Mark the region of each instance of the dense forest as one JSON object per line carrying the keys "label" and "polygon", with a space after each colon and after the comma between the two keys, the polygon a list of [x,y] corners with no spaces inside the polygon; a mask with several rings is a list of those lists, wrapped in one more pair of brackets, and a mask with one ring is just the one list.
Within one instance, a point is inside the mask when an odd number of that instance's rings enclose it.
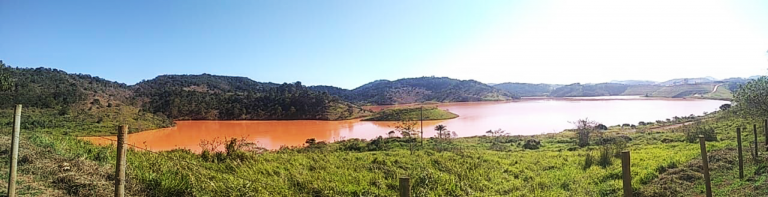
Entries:
{"label": "dense forest", "polygon": [[460,80],[443,77],[420,77],[418,78],[406,78],[393,81],[385,80],[378,80],[361,86],[351,90],[346,90],[338,88],[325,86],[318,86],[310,87],[315,90],[326,92],[330,94],[338,96],[348,101],[360,104],[403,104],[423,102],[459,102],[482,101],[495,101],[508,100],[518,97],[509,92],[495,88],[483,83],[473,80]]}
{"label": "dense forest", "polygon": [[254,120],[277,119],[298,119],[337,120],[355,118],[366,114],[363,109],[324,92],[313,91],[299,82],[279,85],[270,83],[261,83],[242,77],[215,76],[215,75],[204,74],[202,75],[164,75],[151,80],[138,83],[132,88],[135,90],[136,96],[146,101],[144,108],[155,113],[160,113],[173,119],[190,120]]}

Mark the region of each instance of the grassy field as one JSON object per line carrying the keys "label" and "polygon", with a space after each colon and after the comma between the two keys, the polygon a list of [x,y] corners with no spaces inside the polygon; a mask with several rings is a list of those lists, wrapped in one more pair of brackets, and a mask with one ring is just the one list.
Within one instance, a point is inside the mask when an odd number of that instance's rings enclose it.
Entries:
{"label": "grassy field", "polygon": [[404,108],[399,108],[387,109],[377,112],[368,118],[364,119],[364,121],[389,121],[412,120],[420,120],[423,116],[423,120],[440,120],[453,119],[459,116],[446,110],[440,109],[436,107],[424,107],[423,109],[418,107],[406,107]]}
{"label": "grassy field", "polygon": [[694,85],[683,85],[667,86],[645,85],[630,86],[622,95],[638,95],[642,96],[645,95],[653,97],[676,98],[682,98],[686,97],[691,98],[717,99],[720,100],[729,100],[733,99],[733,93],[723,86],[718,88],[716,92],[712,92],[716,84],[698,84]]}
{"label": "grassy field", "polygon": [[676,98],[680,98],[695,94],[705,94],[711,92],[715,86],[712,84],[698,84],[696,85],[686,85],[666,86],[652,93],[650,96],[657,97]]}
{"label": "grassy field", "polygon": [[[116,127],[121,124],[132,125],[129,132],[136,132],[168,127],[174,125],[170,120],[158,118],[147,114],[132,106],[115,107],[86,111],[25,108],[22,109],[22,121],[21,125],[23,130],[32,131],[39,133],[48,133],[61,135],[78,136],[95,136],[116,135]],[[0,125],[4,127],[12,127],[14,110],[0,110],[0,121]]]}
{"label": "grassy field", "polygon": [[720,86],[715,92],[712,92],[702,95],[703,98],[714,99],[720,99],[729,100],[733,99],[733,93],[725,87],[724,86]]}
{"label": "grassy field", "polygon": [[662,86],[650,85],[636,85],[632,86],[629,86],[625,92],[621,95],[628,96],[641,95],[639,96],[649,95],[657,91],[662,88]]}
{"label": "grassy field", "polygon": [[[734,128],[750,124],[754,121],[716,115],[698,119],[704,124],[685,126],[667,130],[650,132],[644,125],[634,130],[610,130],[594,134],[592,145],[581,148],[576,146],[575,133],[571,131],[555,134],[531,136],[474,137],[445,140],[433,138],[422,142],[414,138],[382,138],[368,141],[353,139],[333,143],[317,142],[304,147],[267,151],[250,147],[239,141],[232,141],[224,152],[197,154],[184,150],[178,150],[153,153],[132,149],[128,155],[130,192],[136,196],[148,195],[159,196],[396,196],[398,177],[407,176],[411,178],[414,196],[621,196],[621,176],[620,161],[611,155],[607,157],[611,164],[586,166],[587,154],[599,158],[601,150],[609,150],[613,156],[619,150],[628,149],[632,154],[633,187],[638,195],[671,194],[676,191],[687,191],[684,196],[699,195],[704,191],[700,178],[688,178],[693,182],[670,181],[664,182],[666,177],[678,177],[668,173],[684,168],[699,157],[698,143],[686,142],[686,133],[698,127],[712,127],[720,140],[707,143],[709,151],[725,151],[735,146]],[[94,191],[109,192],[108,175],[113,172],[114,148],[96,146],[69,136],[53,135],[33,130],[25,133],[22,146],[43,151],[22,151],[20,155],[40,159],[32,164],[22,164],[20,168],[46,169],[64,162],[76,164],[80,176],[59,180],[64,173],[54,167],[43,174],[22,170],[21,174],[39,186],[22,190],[30,194],[45,196],[58,193],[80,196],[92,196]],[[751,179],[733,180],[733,166],[713,169],[716,194],[728,194],[735,192],[749,196],[763,194],[766,183],[765,162],[746,165]],[[542,145],[536,149],[524,148],[529,140],[539,141]],[[632,138],[624,143],[599,143],[611,140]],[[745,144],[752,139],[748,131],[744,133]],[[8,130],[5,126],[0,133],[7,138]],[[41,158],[54,158],[49,161]]]}

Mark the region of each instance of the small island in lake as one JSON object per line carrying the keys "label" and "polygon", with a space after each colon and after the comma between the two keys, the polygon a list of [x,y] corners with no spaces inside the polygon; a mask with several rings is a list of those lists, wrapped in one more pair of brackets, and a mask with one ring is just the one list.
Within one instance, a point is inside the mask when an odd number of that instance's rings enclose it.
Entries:
{"label": "small island in lake", "polygon": [[458,117],[458,115],[446,110],[440,109],[436,107],[411,107],[409,108],[401,108],[385,109],[378,112],[368,118],[362,120],[365,121],[389,121],[412,120],[432,120],[444,120],[456,118]]}

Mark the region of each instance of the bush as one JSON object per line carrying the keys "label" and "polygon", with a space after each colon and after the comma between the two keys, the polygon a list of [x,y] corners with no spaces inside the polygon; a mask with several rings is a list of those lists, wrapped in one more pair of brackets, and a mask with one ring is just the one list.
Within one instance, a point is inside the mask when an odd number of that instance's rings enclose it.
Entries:
{"label": "bush", "polygon": [[367,144],[369,143],[365,140],[360,139],[356,138],[351,138],[353,139],[343,140],[345,141],[336,142],[340,145],[340,149],[344,151],[348,151],[363,152],[368,150]]}
{"label": "bush", "polygon": [[527,141],[526,139],[524,146],[523,144],[523,148],[530,150],[534,150],[539,149],[541,144],[539,140],[533,139],[528,139]]}
{"label": "bush", "polygon": [[632,139],[632,138],[626,135],[617,135],[619,136],[615,136],[603,137],[599,139],[595,142],[595,144],[600,145],[606,145],[620,143],[625,143],[633,140]]}
{"label": "bush", "polygon": [[608,130],[608,127],[606,125],[602,124],[598,124],[595,128],[597,130]]}
{"label": "bush", "polygon": [[686,140],[689,144],[690,143],[698,142],[698,137],[699,135],[703,135],[705,139],[705,141],[718,141],[716,133],[714,128],[708,126],[704,126],[700,123],[696,124],[683,128],[686,134]]}
{"label": "bush", "polygon": [[600,150],[600,152],[598,160],[598,165],[604,168],[606,168],[612,165],[612,161],[613,151],[611,146],[602,146]]}
{"label": "bush", "polygon": [[583,169],[585,170],[590,168],[594,163],[595,158],[594,157],[591,153],[587,153],[586,157],[585,158]]}

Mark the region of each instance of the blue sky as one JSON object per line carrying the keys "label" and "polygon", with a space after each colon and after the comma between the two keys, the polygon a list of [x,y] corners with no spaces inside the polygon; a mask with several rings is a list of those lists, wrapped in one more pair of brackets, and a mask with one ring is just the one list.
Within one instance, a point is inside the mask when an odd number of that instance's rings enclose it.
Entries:
{"label": "blue sky", "polygon": [[[760,1],[655,1],[632,2],[596,0],[592,1],[445,1],[188,1],[0,1],[0,60],[15,67],[51,67],[73,72],[90,74],[130,84],[162,74],[212,74],[246,76],[258,81],[285,82],[301,81],[309,85],[321,84],[352,88],[374,80],[435,75],[493,83],[512,81],[540,83],[602,82],[617,79],[639,79],[662,80],[677,77],[713,76],[720,78],[764,74],[768,65],[766,54],[768,47],[768,5]],[[660,68],[671,72],[658,73]]]}

